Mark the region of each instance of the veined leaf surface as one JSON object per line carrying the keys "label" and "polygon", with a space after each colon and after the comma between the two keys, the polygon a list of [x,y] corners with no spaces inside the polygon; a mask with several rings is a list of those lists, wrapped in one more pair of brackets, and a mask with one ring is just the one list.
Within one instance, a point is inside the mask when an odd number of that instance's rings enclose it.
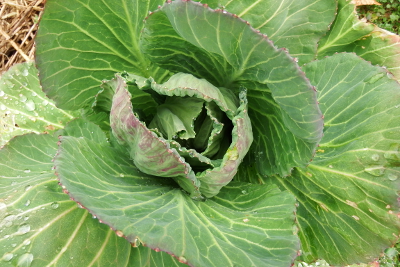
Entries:
{"label": "veined leaf surface", "polygon": [[122,153],[106,144],[93,141],[89,135],[82,138],[63,136],[55,162],[56,170],[63,186],[68,190],[71,197],[82,205],[103,222],[109,225],[119,236],[123,236],[135,246],[143,244],[155,250],[164,251],[175,256],[181,262],[197,266],[259,266],[266,265],[277,266],[290,265],[297,254],[298,242],[294,226],[294,198],[287,192],[282,192],[274,185],[255,185],[243,183],[232,183],[222,189],[218,195],[204,202],[192,200],[188,195],[169,179],[147,175],[138,171],[129,158],[128,153]]}
{"label": "veined leaf surface", "polygon": [[350,52],[348,45],[351,47],[353,43],[366,35],[370,34],[374,30],[374,25],[367,22],[359,19],[355,11],[355,5],[351,1],[343,0],[338,0],[338,13],[332,26],[330,31],[320,40],[317,53],[320,59],[326,56],[331,55],[337,52]]}
{"label": "veined leaf surface", "polygon": [[237,15],[241,18],[247,21],[256,29],[267,35],[274,43],[278,47],[285,48],[289,50],[291,56],[298,58],[300,64],[307,63],[314,59],[317,49],[317,43],[322,36],[326,34],[330,25],[334,19],[336,10],[336,1],[332,0],[230,0],[206,2],[213,8],[221,8],[229,12]]}
{"label": "veined leaf surface", "polygon": [[[373,66],[355,55],[343,53],[307,64],[303,69],[318,89],[321,108],[325,115],[325,127],[324,136],[317,151],[317,155],[307,168],[296,168],[291,176],[283,178],[277,176],[265,178],[264,183],[273,181],[283,189],[291,191],[299,201],[297,217],[304,259],[311,262],[321,257],[331,264],[340,265],[372,261],[386,248],[394,244],[398,239],[400,228],[397,199],[400,186],[400,110],[399,106],[400,86],[385,69]],[[237,176],[240,181],[246,174],[246,170],[241,171],[242,176]],[[253,182],[262,181],[262,177],[258,176]]]}
{"label": "veined leaf surface", "polygon": [[37,133],[50,132],[62,128],[65,123],[73,118],[72,113],[58,109],[54,104],[42,91],[38,78],[38,71],[34,66],[33,62],[25,62],[27,63],[16,64],[1,76],[0,81],[0,146],[4,145],[12,137],[20,134],[33,132]]}
{"label": "veined leaf surface", "polygon": [[373,64],[377,64],[386,67],[388,71],[392,73],[397,80],[400,80],[400,36],[395,34],[379,28],[376,25],[373,32],[357,41],[353,44],[352,51],[366,60],[371,62]]}
{"label": "veined leaf surface", "polygon": [[27,134],[13,139],[0,150],[0,225],[1,233],[0,242],[1,252],[0,265],[27,266],[37,267],[50,266],[126,266],[130,251],[130,244],[118,236],[106,226],[101,224],[86,211],[82,209],[63,192],[54,175],[52,159],[57,150],[57,138],[47,134]]}
{"label": "veined leaf surface", "polygon": [[400,37],[393,33],[389,32],[358,18],[355,9],[355,4],[351,1],[339,0],[338,15],[332,27],[332,29],[321,41],[318,50],[318,57],[321,58],[339,52],[354,52],[361,57],[375,65],[379,65],[386,68],[393,73],[397,80],[400,80]]}
{"label": "veined leaf surface", "polygon": [[103,1],[75,0],[68,1],[48,0],[40,25],[36,41],[37,47],[36,62],[40,72],[41,83],[47,95],[56,102],[57,106],[66,109],[77,109],[92,103],[103,79],[111,79],[116,72],[129,71],[147,77],[151,76],[160,81],[169,73],[152,65],[139,50],[138,41],[143,25],[143,19],[147,16],[149,11],[155,10],[164,0],[134,1],[118,0],[110,2]]}
{"label": "veined leaf surface", "polygon": [[128,267],[139,267],[137,266],[144,267],[187,267],[187,264],[180,263],[179,260],[164,252],[156,251],[144,246],[140,246],[138,247],[133,247],[131,250],[130,259]]}
{"label": "veined leaf surface", "polygon": [[[276,163],[279,152],[266,147],[274,145],[261,140],[258,144],[256,139],[254,145],[259,146],[261,152],[271,151],[271,155],[263,154],[259,164],[259,170],[265,175],[278,173],[282,175],[288,175],[292,166],[305,165],[312,157],[314,149],[321,137],[323,121],[316,99],[316,94],[311,85],[301,71],[294,59],[289,56],[285,50],[277,49],[265,36],[258,33],[242,20],[224,11],[211,10],[207,6],[192,2],[182,1],[176,1],[166,4],[157,11],[150,15],[146,22],[146,26],[142,35],[141,43],[144,53],[148,55],[150,59],[164,68],[174,71],[185,71],[206,79],[218,86],[222,86],[234,90],[243,85],[259,83],[261,86],[247,88],[250,96],[252,89],[259,94],[265,93],[271,96],[259,98],[261,111],[268,121],[269,105],[276,103],[277,110],[281,113],[278,117],[279,122],[286,131],[281,132],[274,130],[269,134],[286,136],[288,130],[291,137],[288,141],[293,148],[299,151],[291,161],[282,163]],[[268,169],[261,161],[273,161],[272,165],[280,167],[273,169]],[[308,145],[298,147],[295,139],[300,139],[300,143],[308,143]],[[249,112],[251,112],[253,103],[249,100]]]}

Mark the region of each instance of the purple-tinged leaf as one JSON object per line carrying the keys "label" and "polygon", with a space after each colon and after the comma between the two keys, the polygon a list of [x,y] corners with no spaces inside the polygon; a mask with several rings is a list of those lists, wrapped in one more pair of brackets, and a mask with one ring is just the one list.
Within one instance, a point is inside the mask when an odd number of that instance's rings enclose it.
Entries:
{"label": "purple-tinged leaf", "polygon": [[147,128],[145,124],[140,121],[134,114],[131,101],[131,96],[127,89],[126,81],[118,75],[116,78],[117,82],[110,115],[111,127],[116,138],[123,144],[127,146],[131,157],[136,167],[144,173],[156,176],[173,178],[188,192],[195,198],[200,197],[199,189],[200,185],[191,168],[173,147],[172,149],[166,140]]}

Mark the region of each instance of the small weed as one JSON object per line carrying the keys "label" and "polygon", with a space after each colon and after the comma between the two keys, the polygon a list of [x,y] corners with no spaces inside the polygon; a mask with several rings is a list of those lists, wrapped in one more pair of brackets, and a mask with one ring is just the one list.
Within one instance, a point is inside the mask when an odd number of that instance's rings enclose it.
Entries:
{"label": "small weed", "polygon": [[385,29],[394,33],[399,34],[400,32],[400,4],[399,0],[376,0],[383,5],[373,5],[359,6],[357,9],[358,15],[359,13],[360,18],[366,18],[370,22],[375,24],[381,28]]}

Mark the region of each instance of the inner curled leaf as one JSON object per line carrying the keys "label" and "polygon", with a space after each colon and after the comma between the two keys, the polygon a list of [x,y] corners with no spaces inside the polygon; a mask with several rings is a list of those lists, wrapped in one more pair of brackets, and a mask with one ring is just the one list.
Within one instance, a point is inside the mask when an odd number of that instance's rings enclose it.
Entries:
{"label": "inner curled leaf", "polygon": [[[172,178],[194,198],[211,197],[217,194],[222,187],[231,181],[248,150],[253,139],[250,120],[247,114],[247,104],[246,93],[243,89],[238,99],[229,89],[215,87],[204,79],[198,79],[189,74],[178,73],[174,75],[164,84],[158,84],[151,78],[147,79],[139,76],[124,73],[123,78],[119,76],[102,88],[112,88],[115,92],[112,102],[110,121],[113,132],[119,142],[129,147],[130,154],[135,164],[142,172],[156,176]],[[151,98],[150,102],[156,103],[153,109],[154,116],[145,118],[141,121],[140,114],[144,114],[142,103],[137,101],[133,93],[137,90],[147,93]],[[133,89],[128,89],[128,85],[133,85]]]}

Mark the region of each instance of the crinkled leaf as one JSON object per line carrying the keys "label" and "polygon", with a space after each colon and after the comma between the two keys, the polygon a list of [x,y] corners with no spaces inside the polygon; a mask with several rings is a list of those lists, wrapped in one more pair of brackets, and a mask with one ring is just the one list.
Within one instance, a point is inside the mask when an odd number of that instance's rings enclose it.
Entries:
{"label": "crinkled leaf", "polygon": [[140,121],[138,117],[134,114],[131,101],[131,96],[126,87],[127,87],[124,79],[118,76],[116,76],[117,82],[110,116],[112,131],[114,135],[120,143],[127,146],[131,157],[134,161],[137,168],[147,174],[165,177],[170,177],[176,180],[186,191],[190,193],[192,197],[196,198],[200,197],[199,188],[200,184],[191,168],[179,154],[175,149],[171,149],[167,140],[161,137],[146,127],[145,123]]}
{"label": "crinkled leaf", "polygon": [[166,83],[160,84],[153,83],[151,88],[159,94],[165,95],[167,96],[194,97],[202,99],[208,102],[213,101],[217,104],[222,111],[223,111],[231,118],[233,117],[238,106],[237,96],[236,98],[233,93],[223,88],[218,88],[213,85],[205,79],[199,79],[189,74],[179,73],[172,76]]}
{"label": "crinkled leaf", "polygon": [[355,11],[355,5],[351,1],[343,0],[338,0],[338,13],[332,26],[330,31],[323,37],[319,43],[318,52],[318,58],[322,58],[326,56],[332,55],[337,52],[350,52],[353,43],[366,35],[370,34],[374,29],[374,25],[367,22],[359,19]]}
{"label": "crinkled leaf", "polygon": [[71,197],[82,205],[102,221],[112,227],[119,236],[123,236],[134,245],[144,244],[152,249],[165,251],[175,256],[182,262],[197,266],[281,266],[290,265],[297,252],[298,242],[294,227],[294,199],[289,193],[278,190],[275,186],[257,185],[238,183],[231,184],[217,196],[204,202],[193,200],[168,179],[150,176],[139,171],[127,156],[104,144],[98,144],[86,138],[67,137],[62,137],[58,154],[55,160],[56,170],[61,182],[67,189]]}
{"label": "crinkled leaf", "polygon": [[131,248],[129,243],[125,240],[116,236],[107,226],[101,224],[86,211],[78,208],[77,204],[62,192],[52,169],[53,165],[52,159],[57,150],[57,137],[46,135],[27,134],[13,139],[0,150],[0,223],[1,235],[0,242],[1,252],[0,257],[1,265],[24,266],[88,266],[92,265],[103,266],[126,266]]}
{"label": "crinkled leaf", "polygon": [[172,141],[173,136],[179,136],[179,138],[184,139],[194,138],[196,134],[194,130],[194,122],[201,112],[203,107],[203,100],[198,98],[192,98],[170,97],[162,104],[157,107],[157,114],[149,125],[149,128],[157,128],[163,133],[165,138]]}
{"label": "crinkled leaf", "polygon": [[198,151],[203,151],[201,154],[210,158],[216,154],[221,148],[222,137],[223,139],[226,134],[231,134],[228,132],[227,125],[223,124],[224,118],[224,114],[218,106],[218,105],[213,102],[208,102],[205,106],[205,111],[206,115],[203,121],[199,120],[199,124],[197,125],[196,126],[197,120],[195,122],[195,130],[198,125],[199,130],[197,131],[197,135],[193,141],[193,145]]}
{"label": "crinkled leaf", "polygon": [[63,111],[55,107],[54,103],[42,92],[37,75],[39,74],[32,61],[27,63],[16,64],[1,76],[0,83],[0,146],[5,144],[11,137],[25,133],[33,132],[37,133],[50,132],[62,128],[64,123],[68,121],[73,117],[70,112]]}
{"label": "crinkled leaf", "polygon": [[103,79],[111,79],[115,72],[130,71],[147,77],[151,76],[158,80],[162,80],[169,73],[152,65],[139,50],[138,41],[143,25],[143,20],[148,14],[149,10],[155,10],[164,0],[135,1],[117,0],[112,2],[83,0],[60,1],[56,0],[47,0],[45,12],[42,17],[36,41],[37,46],[36,55],[36,62],[40,71],[40,77],[44,90],[48,96],[56,102],[57,106],[67,109],[76,109],[92,103]]}
{"label": "crinkled leaf", "polygon": [[[316,95],[311,85],[305,77],[294,60],[285,51],[275,48],[266,37],[258,33],[241,20],[228,13],[220,11],[214,11],[198,3],[182,1],[176,1],[166,4],[158,11],[153,13],[146,22],[146,26],[142,35],[142,49],[151,59],[162,67],[176,71],[185,71],[206,79],[217,85],[232,88],[239,87],[240,81],[249,80],[265,84],[270,88],[275,102],[279,104],[286,127],[299,138],[316,146],[322,135],[322,117],[316,101]],[[301,162],[308,162],[311,156],[309,153],[301,156]],[[277,157],[273,154],[270,158],[264,160],[273,160]],[[288,174],[290,170],[286,169],[283,174]],[[297,164],[293,162],[291,166]]]}
{"label": "crinkled leaf", "polygon": [[207,170],[200,174],[195,175],[200,180],[201,186],[200,191],[207,197],[212,197],[218,194],[222,187],[228,184],[234,177],[240,164],[247,153],[253,140],[253,136],[250,119],[247,114],[247,99],[245,94],[243,91],[240,96],[241,104],[236,115],[232,120],[233,125],[232,136],[232,142],[222,159],[220,165],[215,168]]}
{"label": "crinkled leaf", "polygon": [[[274,181],[283,188],[292,192],[300,202],[297,215],[304,260],[311,261],[322,258],[331,264],[340,265],[362,262],[369,262],[378,257],[379,253],[396,242],[400,231],[397,200],[400,180],[400,110],[399,106],[400,86],[398,82],[389,78],[386,70],[372,65],[353,54],[337,54],[337,55],[307,64],[304,69],[311,81],[319,89],[319,101],[325,116],[325,127],[324,136],[313,162],[306,168],[296,168],[292,175],[284,179],[275,176]],[[264,181],[274,180],[269,178]]]}
{"label": "crinkled leaf", "polygon": [[287,48],[292,56],[298,58],[300,65],[310,61],[315,57],[317,49],[317,42],[326,32],[334,19],[336,10],[336,1],[332,0],[260,0],[256,1],[252,0],[226,0],[218,1],[219,5],[213,5],[207,1],[212,8],[222,8],[234,14],[247,21],[256,29],[267,35],[273,41],[276,46]]}
{"label": "crinkled leaf", "polygon": [[[230,91],[223,88],[219,89],[203,79],[198,79],[188,74],[179,73],[174,75],[164,84],[157,84],[150,79],[146,82],[137,77],[139,87],[142,82],[148,86],[141,87],[142,90],[153,90],[159,94],[169,96],[165,103],[158,106],[159,112],[168,109],[170,115],[175,117],[175,121],[166,120],[164,113],[160,114],[165,118],[155,117],[148,128],[130,111],[129,96],[127,90],[121,87],[126,87],[122,80],[116,89],[116,94],[111,115],[111,122],[114,134],[122,143],[126,143],[130,148],[130,153],[137,167],[142,171],[149,174],[164,177],[174,177],[178,182],[182,181],[187,183],[188,179],[193,184],[184,184],[183,188],[195,197],[199,197],[197,193],[199,187],[202,194],[207,197],[211,197],[217,194],[221,188],[231,181],[248,150],[253,139],[250,120],[247,113],[247,101],[245,92],[240,92],[240,107],[235,106],[237,101]],[[184,149],[178,144],[172,144],[172,136],[187,137],[191,138],[195,136],[193,120],[199,116],[204,102],[212,102],[226,113],[233,125],[232,133],[229,128],[225,133],[231,135],[231,138],[225,138],[233,141],[222,152],[220,156],[220,162],[216,168],[207,170],[195,177],[193,169],[186,161],[188,153],[190,163],[195,159],[208,164],[215,165],[207,160],[203,160],[201,155],[188,149]],[[161,138],[148,129],[158,127],[161,132],[168,135]],[[180,122],[181,129],[177,128],[177,122]],[[195,163],[195,167],[203,165]],[[216,146],[211,140],[210,145]],[[165,130],[170,126],[170,132]],[[196,107],[189,107],[195,103]],[[132,119],[126,119],[128,115]],[[178,130],[184,131],[182,134]]]}

